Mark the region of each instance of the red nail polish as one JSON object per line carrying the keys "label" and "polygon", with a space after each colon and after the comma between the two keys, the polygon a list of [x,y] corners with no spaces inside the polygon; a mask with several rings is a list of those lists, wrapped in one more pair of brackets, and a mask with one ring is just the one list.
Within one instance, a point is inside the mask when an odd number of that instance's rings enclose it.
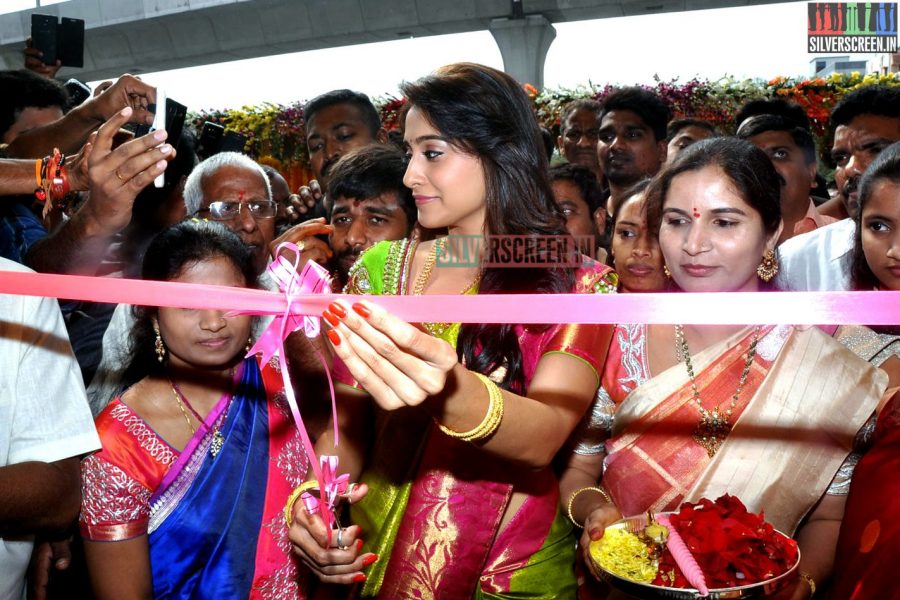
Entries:
{"label": "red nail polish", "polygon": [[357,552],[361,551],[364,544],[364,542],[362,539],[358,539],[356,544],[357,546]]}
{"label": "red nail polish", "polygon": [[353,581],[357,583],[365,582],[366,580],[366,575],[364,574],[358,574],[353,577]]}
{"label": "red nail polish", "polygon": [[328,310],[325,310],[322,315],[326,322],[333,327],[338,327],[339,323],[338,319]]}
{"label": "red nail polish", "polygon": [[340,305],[336,303],[329,304],[328,310],[330,311],[339,318],[345,318],[347,315],[346,310]]}
{"label": "red nail polish", "polygon": [[363,559],[363,566],[368,566],[375,562],[377,560],[378,556],[374,554],[372,554]]}
{"label": "red nail polish", "polygon": [[331,342],[335,346],[339,346],[341,342],[340,336],[338,335],[336,331],[332,330],[327,330],[326,334]]}
{"label": "red nail polish", "polygon": [[355,312],[363,318],[367,318],[371,315],[371,311],[364,305],[360,303],[355,303],[352,307]]}

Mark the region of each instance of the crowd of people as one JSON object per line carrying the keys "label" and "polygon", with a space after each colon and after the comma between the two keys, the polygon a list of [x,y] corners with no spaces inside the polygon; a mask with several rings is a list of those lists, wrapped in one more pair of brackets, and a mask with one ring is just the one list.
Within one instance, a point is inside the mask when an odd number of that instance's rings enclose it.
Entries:
{"label": "crowd of people", "polygon": [[[562,110],[558,140],[541,130],[522,85],[502,72],[475,64],[453,64],[403,86],[402,132],[387,133],[367,96],[344,88],[320,95],[303,108],[313,182],[294,192],[279,173],[236,151],[205,155],[190,130],[171,140],[163,129],[136,136],[129,124],[152,124],[156,90],[126,74],[75,107],[50,72],[0,71],[2,150],[0,165],[0,269],[278,290],[267,267],[280,258],[325,266],[340,297],[323,312],[321,335],[290,334],[282,350],[316,455],[334,455],[350,482],[338,496],[334,530],[315,508],[318,482],[290,409],[279,362],[249,353],[268,319],[218,310],[90,303],[2,294],[0,429],[0,600],[33,598],[621,598],[586,567],[584,549],[622,517],[675,510],[682,502],[731,494],[800,544],[799,574],[777,599],[900,597],[891,566],[900,548],[896,501],[900,469],[900,330],[897,326],[562,324],[530,325],[406,321],[380,307],[376,295],[848,291],[900,291],[900,87],[869,85],[847,94],[831,113],[833,182],[820,173],[817,142],[803,108],[782,100],[751,101],[734,116],[733,136],[689,115],[673,119],[669,106],[653,92],[631,86],[616,90],[603,101],[577,100]],[[502,237],[576,239],[580,260],[506,266],[491,258],[491,241]]]}

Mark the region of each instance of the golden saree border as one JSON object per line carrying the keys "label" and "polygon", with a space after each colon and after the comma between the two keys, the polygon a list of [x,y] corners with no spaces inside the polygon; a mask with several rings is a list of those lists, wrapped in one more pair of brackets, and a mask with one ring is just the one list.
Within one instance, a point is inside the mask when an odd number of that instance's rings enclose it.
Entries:
{"label": "golden saree border", "polygon": [[99,524],[93,525],[81,522],[78,526],[81,534],[84,539],[94,542],[114,542],[127,540],[143,535],[147,535],[149,518],[138,521],[133,521],[128,523],[114,524]]}
{"label": "golden saree border", "polygon": [[714,498],[726,492],[739,497],[750,511],[765,513],[767,520],[784,533],[793,534],[799,523],[824,493],[843,461],[851,451],[856,434],[873,412],[887,386],[887,374],[869,364],[816,328],[810,328],[803,331],[795,330],[787,340],[769,376],[746,411],[742,414],[725,444],[687,494],[687,499],[694,501],[702,497]]}
{"label": "golden saree border", "polygon": [[[603,483],[624,515],[640,514],[649,509],[657,512],[675,509],[711,460],[706,450],[692,438],[701,416],[694,400],[689,378],[683,365],[678,364],[633,391],[619,408],[614,421],[614,436],[607,443],[608,454]],[[696,371],[695,383],[709,411],[715,406],[728,404],[746,363],[745,358],[754,337],[752,329],[746,328],[725,340],[697,354],[694,360]],[[741,395],[734,409],[732,418],[737,420],[749,404],[755,392],[762,384],[772,363],[758,354],[749,372]]]}

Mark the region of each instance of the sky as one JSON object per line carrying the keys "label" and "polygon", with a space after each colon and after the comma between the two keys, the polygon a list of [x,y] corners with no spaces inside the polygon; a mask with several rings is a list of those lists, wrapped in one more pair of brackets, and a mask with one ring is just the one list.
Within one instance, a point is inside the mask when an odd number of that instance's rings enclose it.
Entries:
{"label": "sky", "polygon": [[[554,24],[557,34],[545,61],[545,87],[576,87],[580,85],[652,83],[655,74],[664,80],[686,81],[695,76],[714,80],[724,76],[772,78],[779,75],[808,75],[811,56],[806,49],[806,1]],[[332,89],[348,87],[375,97],[397,94],[397,85],[404,80],[413,80],[445,64],[461,61],[476,62],[499,68],[503,67],[501,54],[489,32],[485,31],[326,49],[140,75],[146,81],[164,89],[169,96],[187,105],[190,110],[234,108],[266,101],[283,104],[308,99]]]}

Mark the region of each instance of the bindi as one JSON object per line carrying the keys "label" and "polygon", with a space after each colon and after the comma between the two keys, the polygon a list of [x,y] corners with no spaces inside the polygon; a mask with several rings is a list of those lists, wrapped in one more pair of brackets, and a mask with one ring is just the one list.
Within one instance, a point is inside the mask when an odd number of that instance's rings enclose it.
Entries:
{"label": "bindi", "polygon": [[242,190],[240,192],[239,190],[238,197],[241,202],[242,201],[244,200],[246,192]]}
{"label": "bindi", "polygon": [[695,206],[692,210],[694,219],[695,218],[699,218],[701,215],[699,211]]}

